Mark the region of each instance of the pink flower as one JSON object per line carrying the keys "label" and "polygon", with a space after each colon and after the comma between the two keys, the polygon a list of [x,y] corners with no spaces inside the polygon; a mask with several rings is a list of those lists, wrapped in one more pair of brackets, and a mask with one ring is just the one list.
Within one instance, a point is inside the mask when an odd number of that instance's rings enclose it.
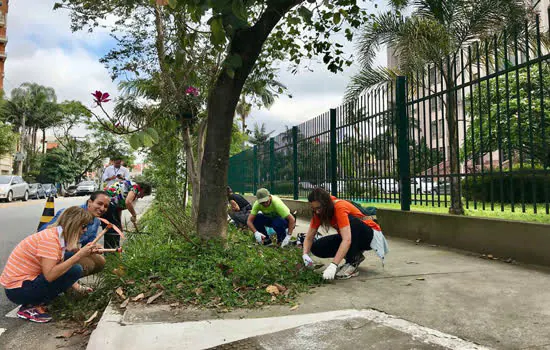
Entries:
{"label": "pink flower", "polygon": [[109,97],[110,97],[109,93],[105,92],[106,93],[102,93],[102,92],[98,90],[91,94],[94,96],[94,102],[96,102],[98,106],[99,105],[102,103],[105,103],[110,101]]}
{"label": "pink flower", "polygon": [[197,88],[190,86],[185,90],[185,93],[189,95],[198,96],[199,93]]}

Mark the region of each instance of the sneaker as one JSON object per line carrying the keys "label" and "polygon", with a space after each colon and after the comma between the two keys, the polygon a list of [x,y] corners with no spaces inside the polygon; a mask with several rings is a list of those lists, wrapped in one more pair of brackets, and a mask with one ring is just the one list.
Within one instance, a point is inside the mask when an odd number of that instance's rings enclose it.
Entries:
{"label": "sneaker", "polygon": [[350,261],[350,264],[357,268],[365,259],[364,255],[361,253],[354,261]]}
{"label": "sneaker", "polygon": [[17,317],[28,320],[32,322],[41,323],[45,323],[49,322],[53,319],[42,306],[32,306],[30,307],[22,306],[17,313]]}
{"label": "sneaker", "polygon": [[349,279],[349,278],[357,276],[359,274],[358,269],[357,267],[351,264],[347,263],[340,268],[336,274],[336,279]]}

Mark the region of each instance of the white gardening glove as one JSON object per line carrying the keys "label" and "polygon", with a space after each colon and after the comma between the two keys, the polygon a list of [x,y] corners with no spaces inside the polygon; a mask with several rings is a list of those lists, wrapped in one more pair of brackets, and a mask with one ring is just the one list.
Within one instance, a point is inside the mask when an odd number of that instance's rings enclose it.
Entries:
{"label": "white gardening glove", "polygon": [[304,265],[307,267],[312,267],[314,264],[313,260],[310,258],[308,254],[303,254],[302,258],[303,258]]}
{"label": "white gardening glove", "polygon": [[337,269],[338,266],[336,264],[332,263],[325,269],[325,270],[323,274],[323,279],[328,280],[333,280],[335,277]]}
{"label": "white gardening glove", "polygon": [[282,247],[283,247],[287,246],[290,242],[292,236],[290,235],[286,235],[285,239],[282,241],[281,246]]}
{"label": "white gardening glove", "polygon": [[257,230],[254,234],[254,236],[258,244],[262,244],[263,240],[267,237],[266,236],[258,231]]}

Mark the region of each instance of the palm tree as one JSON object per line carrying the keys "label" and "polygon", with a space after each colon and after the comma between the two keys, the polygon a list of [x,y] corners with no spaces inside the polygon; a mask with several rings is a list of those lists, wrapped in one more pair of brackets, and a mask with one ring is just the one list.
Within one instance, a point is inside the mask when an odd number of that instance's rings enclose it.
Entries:
{"label": "palm tree", "polygon": [[[20,149],[23,153],[26,148],[27,135],[29,127],[33,132],[33,140],[36,140],[36,133],[38,129],[42,129],[45,137],[45,130],[55,125],[59,120],[55,116],[55,107],[57,100],[54,88],[26,82],[11,91],[11,98],[3,103],[0,112],[2,118],[10,122],[15,126],[20,128]],[[23,160],[18,164],[18,174],[22,175]]]}
{"label": "palm tree", "polygon": [[[459,73],[456,68],[461,57],[461,50],[472,42],[497,35],[502,38],[504,32],[511,36],[522,31],[530,14],[523,0],[391,0],[391,10],[376,16],[371,24],[363,29],[358,41],[361,69],[351,80],[347,88],[346,100],[351,101],[369,89],[392,80],[396,75],[405,75],[409,81],[426,89],[431,89],[415,79],[419,71],[422,76],[430,66],[436,68],[441,74],[442,83],[447,91],[441,100],[446,111],[445,117],[449,136],[450,159],[458,159],[458,134],[456,108],[457,99],[453,89],[457,84]],[[386,45],[394,51],[399,62],[396,68],[373,67],[374,59],[380,45]],[[451,176],[451,205],[448,211],[453,214],[464,214],[460,194],[460,183]],[[460,171],[458,162],[451,162],[451,173],[457,175]],[[406,8],[410,10],[410,16],[402,16],[400,11]],[[494,40],[488,40],[488,45],[492,44]]]}

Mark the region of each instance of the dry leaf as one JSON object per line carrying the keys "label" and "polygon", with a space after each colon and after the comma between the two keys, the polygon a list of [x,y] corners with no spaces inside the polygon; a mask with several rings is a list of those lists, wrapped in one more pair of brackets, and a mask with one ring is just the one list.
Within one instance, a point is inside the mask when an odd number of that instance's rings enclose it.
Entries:
{"label": "dry leaf", "polygon": [[163,295],[164,291],[162,291],[158,293],[151,297],[147,300],[147,304],[151,304],[152,303],[158,298],[162,295]]}
{"label": "dry leaf", "polygon": [[278,288],[279,292],[283,292],[282,293],[286,291],[288,289],[285,286],[277,283],[274,283],[274,287],[275,286]]}
{"label": "dry leaf", "polygon": [[292,307],[291,306],[290,311],[294,311],[298,309],[299,307],[299,305],[296,305]]}
{"label": "dry leaf", "polygon": [[261,302],[256,302],[255,304],[258,306],[261,306],[265,303]]}
{"label": "dry leaf", "polygon": [[66,339],[72,337],[75,332],[74,330],[68,330],[56,336],[55,338],[62,338]]}
{"label": "dry leaf", "polygon": [[140,301],[145,298],[145,297],[144,293],[141,293],[136,296],[130,299],[134,302],[136,302]]}
{"label": "dry leaf", "polygon": [[272,295],[277,295],[279,294],[279,290],[276,286],[272,285],[268,285],[270,286],[266,287],[266,292],[267,292]]}
{"label": "dry leaf", "polygon": [[128,298],[119,306],[122,308],[126,308],[128,305],[130,301],[130,298]]}
{"label": "dry leaf", "polygon": [[122,288],[123,287],[118,287],[115,292],[116,292],[116,293],[120,298],[125,299],[126,299],[126,295],[125,297],[124,292]]}
{"label": "dry leaf", "polygon": [[194,289],[194,293],[198,296],[202,295],[203,294],[203,290],[202,287],[201,287]]}
{"label": "dry leaf", "polygon": [[271,300],[272,301],[276,301],[277,299],[275,295],[272,295]]}
{"label": "dry leaf", "polygon": [[283,294],[284,296],[288,296],[290,293],[290,289],[287,289]]}
{"label": "dry leaf", "polygon": [[135,280],[129,280],[124,283],[127,285],[133,285],[135,284]]}
{"label": "dry leaf", "polygon": [[423,281],[426,279],[422,277],[418,277],[420,278],[416,278],[416,280]]}
{"label": "dry leaf", "polygon": [[421,239],[417,239],[416,242],[417,244],[421,242]]}
{"label": "dry leaf", "polygon": [[169,306],[174,308],[179,306],[180,305],[179,302],[176,302],[169,305]]}
{"label": "dry leaf", "polygon": [[493,255],[490,254],[486,256],[488,257],[486,258],[493,259]]}
{"label": "dry leaf", "polygon": [[177,289],[182,289],[184,286],[184,284],[182,283],[178,283],[176,286]]}
{"label": "dry leaf", "polygon": [[98,315],[98,311],[95,311],[91,317],[84,322],[84,327],[87,327]]}
{"label": "dry leaf", "polygon": [[164,290],[165,288],[162,284],[158,283],[155,283],[151,285],[151,287],[159,289]]}

